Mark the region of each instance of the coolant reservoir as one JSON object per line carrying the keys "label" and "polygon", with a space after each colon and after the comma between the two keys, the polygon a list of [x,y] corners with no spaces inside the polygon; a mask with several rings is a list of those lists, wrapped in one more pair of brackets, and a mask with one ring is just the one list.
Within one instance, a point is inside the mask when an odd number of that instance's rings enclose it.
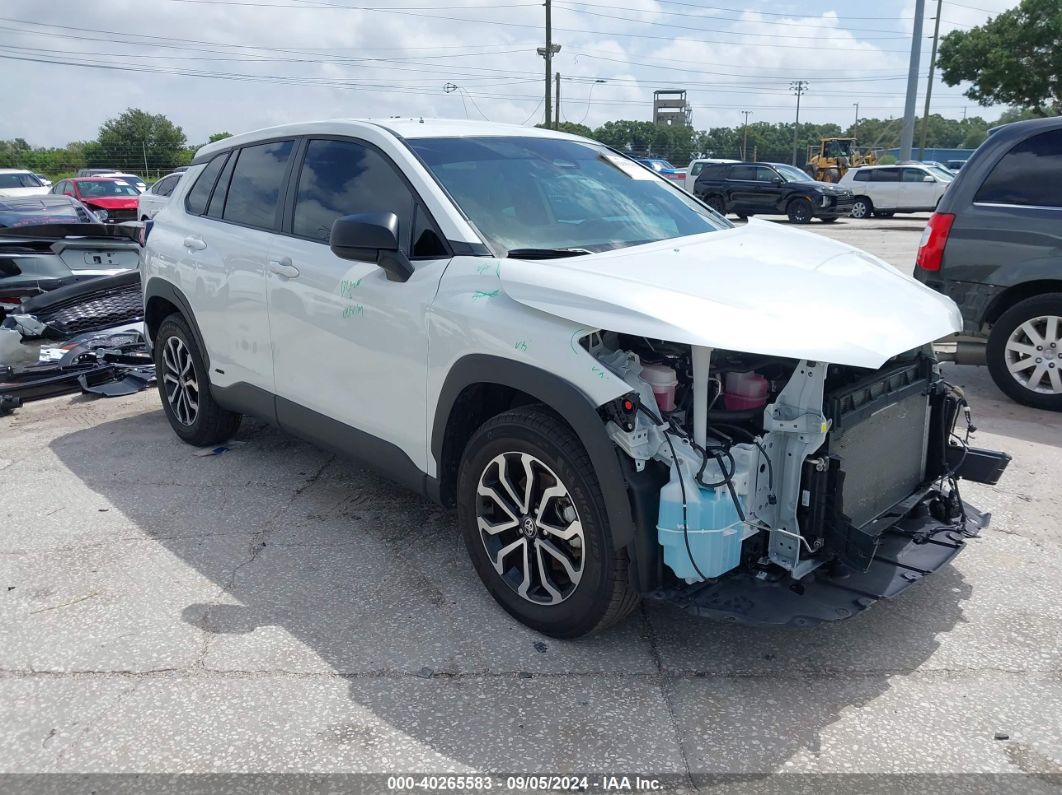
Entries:
{"label": "coolant reservoir", "polygon": [[662,412],[669,412],[675,409],[675,394],[678,381],[675,369],[666,365],[654,364],[644,364],[642,368],[640,375],[651,387],[658,406]]}
{"label": "coolant reservoir", "polygon": [[[738,514],[732,497],[726,488],[712,489],[701,487],[688,472],[673,464],[671,470],[671,480],[661,489],[658,525],[658,539],[664,551],[664,561],[678,577],[691,583],[720,576],[739,565],[745,526]],[[684,535],[683,484],[685,488],[685,514],[686,531]],[[689,549],[686,544],[688,535]]]}
{"label": "coolant reservoir", "polygon": [[761,408],[767,403],[769,388],[769,383],[766,378],[754,372],[731,372],[726,375],[724,394],[724,402],[726,409],[733,411],[748,410]]}

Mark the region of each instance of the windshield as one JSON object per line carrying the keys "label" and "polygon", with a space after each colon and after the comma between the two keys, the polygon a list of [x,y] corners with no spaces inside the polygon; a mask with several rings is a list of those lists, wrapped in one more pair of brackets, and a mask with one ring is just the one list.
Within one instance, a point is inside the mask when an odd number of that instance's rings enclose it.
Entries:
{"label": "windshield", "polygon": [[949,182],[953,181],[955,175],[945,169],[935,166],[928,166],[926,169],[939,179],[943,181]]}
{"label": "windshield", "polygon": [[78,183],[80,194],[84,197],[139,196],[139,193],[134,186],[123,180],[100,180],[98,181],[83,181]]}
{"label": "windshield", "polygon": [[800,169],[790,165],[780,164],[772,166],[787,182],[814,182],[814,179]]}
{"label": "windshield", "polygon": [[596,252],[729,228],[729,223],[665,180],[603,146],[591,143],[550,138],[500,137],[430,138],[411,140],[411,146],[481,234],[502,254],[513,249],[579,249]]}

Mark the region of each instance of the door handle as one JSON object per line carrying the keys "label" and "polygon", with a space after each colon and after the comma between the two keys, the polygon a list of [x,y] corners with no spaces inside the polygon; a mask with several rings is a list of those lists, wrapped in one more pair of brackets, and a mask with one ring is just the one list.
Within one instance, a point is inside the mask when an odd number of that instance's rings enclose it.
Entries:
{"label": "door handle", "polygon": [[189,236],[184,239],[183,244],[187,249],[199,251],[200,250],[204,250],[207,246],[206,242],[200,238],[195,236]]}
{"label": "door handle", "polygon": [[284,278],[291,279],[297,278],[300,273],[299,269],[293,265],[290,258],[285,257],[278,260],[270,260],[269,267],[271,272]]}

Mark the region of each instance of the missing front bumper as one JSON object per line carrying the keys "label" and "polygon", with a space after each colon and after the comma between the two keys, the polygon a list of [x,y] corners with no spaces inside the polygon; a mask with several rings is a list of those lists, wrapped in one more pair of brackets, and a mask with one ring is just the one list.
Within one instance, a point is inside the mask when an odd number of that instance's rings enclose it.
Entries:
{"label": "missing front bumper", "polygon": [[692,587],[657,591],[649,597],[670,603],[693,614],[733,623],[806,626],[849,618],[863,611],[881,599],[891,599],[948,563],[964,548],[966,539],[988,526],[990,517],[965,504],[966,526],[943,524],[928,515],[901,520],[882,535],[873,559],[865,571],[840,573],[833,571],[817,573],[798,583],[784,578],[765,580],[744,572],[737,572],[716,582]]}

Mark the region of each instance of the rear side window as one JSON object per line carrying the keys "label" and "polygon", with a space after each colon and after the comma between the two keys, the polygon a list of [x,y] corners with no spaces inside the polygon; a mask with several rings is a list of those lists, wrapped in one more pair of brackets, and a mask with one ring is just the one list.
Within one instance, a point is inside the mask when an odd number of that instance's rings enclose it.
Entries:
{"label": "rear side window", "polygon": [[1013,147],[995,166],[975,196],[975,202],[1033,206],[1062,207],[1062,129],[1039,134]]}
{"label": "rear side window", "polygon": [[728,176],[730,179],[739,180],[756,180],[757,176],[757,170],[756,166],[748,165],[731,166]]}
{"label": "rear side window", "polygon": [[339,216],[369,212],[393,212],[398,216],[400,245],[408,252],[413,218],[414,196],[391,163],[375,150],[356,141],[310,140],[299,177],[292,232],[296,235],[324,242],[328,241],[332,224]]}
{"label": "rear side window", "polygon": [[222,153],[210,160],[199,176],[189,192],[185,202],[186,209],[191,215],[202,215],[205,211],[211,192],[229,153]]}
{"label": "rear side window", "polygon": [[705,179],[709,179],[713,180],[723,178],[725,170],[725,166],[717,164],[705,164],[700,172],[700,176]]}
{"label": "rear side window", "polygon": [[215,187],[206,211],[206,215],[211,218],[222,219],[227,195],[231,180],[233,171],[237,161],[237,156],[233,155],[228,161],[223,169]]}
{"label": "rear side window", "polygon": [[854,177],[854,181],[865,182],[870,181],[871,175],[871,171],[860,170],[855,173]]}
{"label": "rear side window", "polygon": [[900,169],[896,168],[884,168],[872,170],[871,182],[900,182]]}
{"label": "rear side window", "polygon": [[167,197],[171,195],[179,177],[165,177],[154,186],[154,192],[158,195]]}
{"label": "rear side window", "polygon": [[693,164],[689,171],[690,175],[695,176],[699,175],[706,164],[697,162]]}
{"label": "rear side window", "polygon": [[274,226],[281,188],[284,182],[289,160],[294,147],[294,141],[287,140],[246,147],[240,150],[232,175],[224,205],[223,220],[260,228],[270,228]]}

